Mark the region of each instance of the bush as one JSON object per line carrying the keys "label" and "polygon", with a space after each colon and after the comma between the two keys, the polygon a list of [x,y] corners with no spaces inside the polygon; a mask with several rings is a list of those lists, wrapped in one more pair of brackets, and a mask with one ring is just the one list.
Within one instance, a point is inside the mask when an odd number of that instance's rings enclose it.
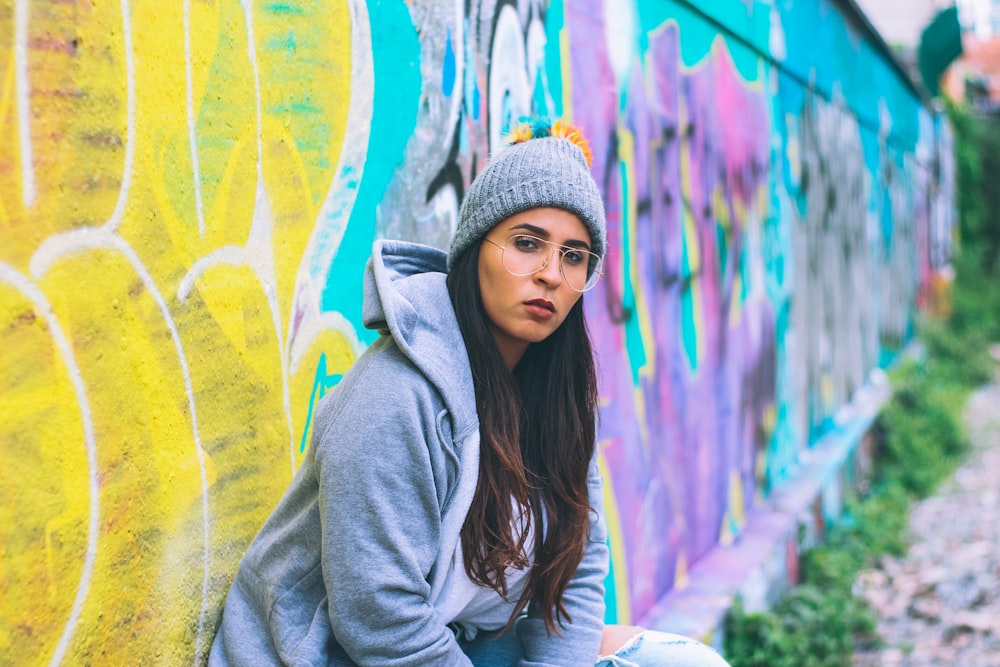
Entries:
{"label": "bush", "polygon": [[1000,223],[995,214],[1000,208],[1000,190],[994,185],[1000,181],[1000,121],[976,117],[965,107],[948,104],[947,111],[954,133],[959,229],[963,254],[976,260],[977,273],[982,273],[986,278],[995,277],[1000,271]]}
{"label": "bush", "polygon": [[865,638],[869,641],[878,641],[875,632],[875,619],[864,603],[850,595],[850,588],[827,589],[813,583],[805,583],[792,588],[770,612],[746,614],[740,599],[736,601],[728,617],[725,632],[727,657],[733,667],[847,667],[851,665],[856,638]]}
{"label": "bush", "polygon": [[929,494],[941,479],[955,467],[959,457],[967,451],[968,443],[960,424],[960,413],[971,385],[956,384],[941,374],[971,375],[955,371],[946,363],[939,367],[948,370],[933,374],[928,371],[935,366],[929,361],[922,364],[911,362],[906,363],[893,375],[894,394],[888,405],[879,416],[875,425],[876,451],[876,480],[883,485],[897,485],[913,496],[923,496]]}

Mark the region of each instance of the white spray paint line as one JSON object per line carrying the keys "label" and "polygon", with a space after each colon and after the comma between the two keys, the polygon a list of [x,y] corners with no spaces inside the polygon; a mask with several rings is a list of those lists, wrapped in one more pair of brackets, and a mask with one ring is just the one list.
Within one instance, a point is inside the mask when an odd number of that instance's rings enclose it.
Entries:
{"label": "white spray paint line", "polygon": [[36,194],[30,126],[31,113],[30,102],[30,85],[28,77],[28,54],[27,50],[29,11],[29,0],[16,0],[15,9],[14,62],[16,82],[15,87],[16,93],[22,178],[22,198],[25,206],[30,207],[34,205]]}
{"label": "white spray paint line", "polygon": [[104,227],[112,232],[118,228],[123,218],[130,188],[133,169],[135,146],[136,111],[135,86],[135,71],[131,25],[131,18],[128,0],[121,0],[121,5],[124,49],[126,66],[127,96],[127,123],[124,166],[122,180],[114,211]]}
{"label": "white spray paint line", "polygon": [[[291,413],[289,373],[287,366],[287,343],[281,328],[280,310],[276,286],[277,282],[272,243],[272,234],[274,226],[269,197],[262,177],[262,162],[259,161],[253,216],[247,244],[247,264],[260,281],[268,302],[279,350],[279,355],[282,378],[283,404],[289,436],[289,451],[291,472],[294,476],[296,471],[295,452],[295,436]],[[260,137],[260,127],[258,127],[258,137]]]}
{"label": "white spray paint line", "polygon": [[85,559],[77,591],[69,617],[50,664],[57,664],[64,656],[79,619],[81,609],[90,587],[96,558],[99,527],[99,495],[96,447],[92,418],[83,380],[71,346],[64,334],[46,297],[37,286],[11,266],[0,262],[0,281],[8,283],[33,302],[35,308],[45,319],[55,343],[66,367],[76,395],[82,419],[88,466],[88,488],[90,496],[87,545]]}
{"label": "white spray paint line", "polygon": [[[179,301],[185,301],[194,288],[195,282],[212,266],[245,266],[251,269],[260,284],[268,303],[279,348],[279,356],[283,380],[283,400],[290,441],[294,443],[295,435],[291,414],[289,377],[290,371],[285,368],[285,342],[282,336],[277,295],[275,289],[273,271],[268,271],[268,260],[264,255],[268,255],[270,247],[266,241],[259,243],[263,249],[258,252],[251,252],[247,247],[233,246],[223,247],[196,261],[182,279],[178,288]],[[269,218],[269,211],[265,210],[264,216]],[[252,238],[250,244],[258,245]],[[295,470],[293,458],[293,475]],[[261,205],[266,206],[266,200]]]}
{"label": "white spray paint line", "polygon": [[204,236],[205,228],[200,177],[200,171],[195,124],[193,94],[193,83],[190,14],[190,0],[185,0],[183,8],[184,22],[184,36],[186,75],[186,107],[188,126],[188,134],[191,156],[197,217],[200,235]]}
{"label": "white spray paint line", "polygon": [[[190,294],[195,283],[210,267],[224,265],[249,267],[257,278],[268,302],[279,351],[283,384],[283,402],[290,441],[294,447],[295,434],[291,413],[289,371],[286,367],[286,344],[281,330],[280,311],[275,285],[276,281],[271,256],[269,225],[271,216],[263,184],[258,183],[258,200],[255,205],[254,223],[251,230],[251,237],[247,247],[227,246],[216,250],[197,261],[182,279],[178,288],[179,299],[184,302]],[[292,474],[295,470],[293,448]]]}
{"label": "white spray paint line", "polygon": [[[199,664],[203,635],[210,568],[210,547],[208,486],[203,447],[200,439],[197,412],[190,372],[178,330],[167,305],[151,276],[134,251],[124,240],[107,230],[80,229],[51,237],[42,243],[31,259],[30,266],[32,275],[37,279],[44,275],[58,259],[81,250],[96,249],[112,249],[122,254],[131,264],[145,287],[156,302],[173,341],[184,380],[202,489],[203,537],[203,567],[202,592],[203,600],[194,661]],[[52,664],[58,664],[54,657]]]}
{"label": "white spray paint line", "polygon": [[[279,309],[276,294],[273,288],[275,271],[273,256],[270,252],[270,235],[272,223],[269,202],[264,185],[262,162],[263,158],[262,137],[262,110],[259,68],[257,60],[252,8],[250,0],[241,0],[247,30],[248,56],[252,69],[255,95],[257,127],[257,187],[250,243],[254,243],[256,235],[267,249],[270,260],[265,266],[260,260],[254,262],[255,271],[262,277],[275,325],[281,363],[283,399],[289,434],[289,455],[292,474],[296,472],[294,428],[291,415],[290,390],[287,363],[286,342],[281,330]],[[251,258],[260,257],[260,253],[251,253]]]}
{"label": "white spray paint line", "polygon": [[45,319],[58,350],[66,367],[77,398],[81,416],[87,458],[89,501],[89,510],[86,554],[76,594],[69,616],[50,663],[55,666],[63,659],[80,618],[81,609],[90,589],[96,559],[99,530],[99,493],[96,448],[92,417],[84,383],[70,343],[65,336],[46,297],[38,287],[12,267],[0,262],[0,280],[10,284],[34,303],[36,309]]}
{"label": "white spray paint line", "polygon": [[296,471],[295,446],[295,434],[291,408],[289,373],[287,359],[287,342],[281,328],[280,309],[276,287],[277,281],[272,249],[271,232],[273,228],[273,217],[271,213],[269,199],[263,181],[262,172],[259,172],[253,224],[251,228],[251,237],[248,244],[253,251],[249,253],[249,262],[255,273],[261,280],[271,310],[272,320],[279,348],[279,364],[282,375],[283,402],[289,436],[289,449],[291,472],[294,476]]}
{"label": "white spray paint line", "polygon": [[[290,399],[290,392],[288,380],[288,371],[285,367],[284,342],[282,336],[279,314],[279,308],[273,274],[268,277],[267,261],[260,258],[262,253],[250,252],[247,248],[236,246],[226,246],[215,251],[197,261],[182,279],[178,288],[178,297],[182,302],[187,299],[194,287],[195,282],[212,266],[245,266],[251,269],[260,284],[269,304],[274,328],[279,347],[279,358],[282,369],[284,396],[284,406],[290,439],[294,441],[295,435],[291,418]],[[265,244],[265,251],[270,247]],[[264,215],[270,215],[266,210]]]}
{"label": "white spray paint line", "polygon": [[259,72],[256,53],[251,0],[241,0],[247,30],[248,48],[248,56],[252,68],[256,103],[257,129],[257,169],[259,178],[262,172],[262,117]]}
{"label": "white spray paint line", "polygon": [[178,288],[178,297],[181,302],[185,301],[194,287],[194,284],[209,267],[221,265],[241,265],[248,264],[247,252],[245,248],[238,246],[225,246],[214,251],[196,261],[182,279]]}
{"label": "white spray paint line", "polygon": [[356,360],[367,348],[358,340],[354,326],[339,312],[331,311],[319,313],[311,310],[299,329],[299,335],[294,342],[290,354],[290,370],[293,374],[298,371],[299,367],[312,344],[322,333],[330,331],[340,333],[346,338],[352,353]]}

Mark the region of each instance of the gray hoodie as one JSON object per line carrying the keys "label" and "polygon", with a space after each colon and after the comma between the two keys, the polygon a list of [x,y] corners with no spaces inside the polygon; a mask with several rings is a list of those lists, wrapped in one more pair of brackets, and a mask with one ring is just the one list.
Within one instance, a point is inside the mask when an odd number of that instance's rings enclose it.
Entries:
{"label": "gray hoodie", "polygon": [[[209,659],[209,665],[470,665],[437,603],[478,481],[479,437],[474,389],[467,354],[445,286],[446,254],[434,248],[396,241],[378,241],[365,273],[364,326],[386,333],[365,351],[339,384],[318,404],[311,446],[290,487],[245,554],[230,591]],[[603,627],[603,582],[609,568],[600,477],[592,464],[590,479],[591,526],[585,556],[563,599],[574,622],[550,638],[534,605],[515,627],[522,647],[522,667],[541,665],[591,665],[596,660]]]}

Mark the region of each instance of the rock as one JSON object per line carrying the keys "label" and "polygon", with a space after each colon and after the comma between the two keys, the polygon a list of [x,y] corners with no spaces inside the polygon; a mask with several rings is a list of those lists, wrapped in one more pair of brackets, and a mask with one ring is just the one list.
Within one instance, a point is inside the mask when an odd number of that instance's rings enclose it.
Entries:
{"label": "rock", "polygon": [[946,580],[937,585],[936,590],[937,596],[950,608],[958,610],[971,608],[981,603],[985,596],[984,591],[980,588],[977,575],[969,572],[956,579]]}
{"label": "rock", "polygon": [[991,632],[995,634],[1000,634],[1000,620],[995,612],[969,611],[963,611],[957,613],[951,621],[951,625],[963,631],[973,632],[985,634]]}
{"label": "rock", "polygon": [[917,594],[921,594],[933,592],[937,585],[946,580],[949,576],[950,572],[949,568],[941,566],[933,566],[924,570],[918,574],[919,585]]}
{"label": "rock", "polygon": [[882,661],[881,665],[902,665],[906,657],[903,651],[895,648],[889,648],[891,649],[884,650],[881,655]]}
{"label": "rock", "polygon": [[936,623],[940,622],[943,609],[943,605],[938,599],[934,598],[921,597],[913,600],[908,609],[909,615],[913,618],[923,619],[932,623]]}

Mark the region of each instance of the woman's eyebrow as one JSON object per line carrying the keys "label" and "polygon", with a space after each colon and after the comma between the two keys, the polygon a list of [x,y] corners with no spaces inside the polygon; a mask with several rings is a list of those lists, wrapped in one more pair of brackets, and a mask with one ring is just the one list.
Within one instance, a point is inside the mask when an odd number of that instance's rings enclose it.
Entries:
{"label": "woman's eyebrow", "polygon": [[[511,231],[518,229],[523,229],[529,231],[538,236],[548,240],[551,235],[547,230],[528,223],[521,223],[511,228]],[[563,245],[567,247],[573,247],[580,248],[590,251],[590,246],[585,241],[576,239],[571,239],[566,241]]]}
{"label": "woman's eyebrow", "polygon": [[528,223],[521,223],[511,228],[511,230],[520,229],[524,229],[531,232],[536,235],[547,239],[551,236],[548,231],[544,229]]}

